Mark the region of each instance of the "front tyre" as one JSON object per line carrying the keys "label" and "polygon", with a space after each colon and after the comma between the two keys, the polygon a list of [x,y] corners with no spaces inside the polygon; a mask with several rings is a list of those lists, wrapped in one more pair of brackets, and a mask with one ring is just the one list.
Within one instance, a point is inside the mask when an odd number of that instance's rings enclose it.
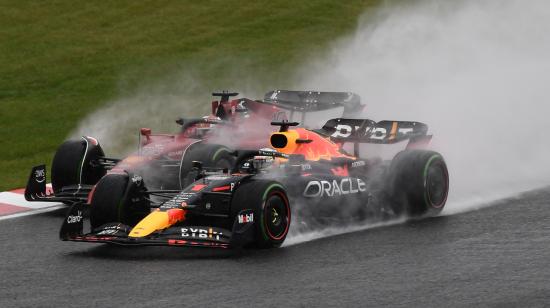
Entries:
{"label": "front tyre", "polygon": [[405,210],[407,215],[414,217],[425,216],[434,216],[440,213],[446,203],[449,187],[449,179],[447,166],[441,154],[433,151],[421,150],[404,150],[396,155],[392,161],[390,168],[390,183],[389,183],[392,199],[399,204],[396,206]]}
{"label": "front tyre", "polygon": [[280,247],[286,238],[289,230],[291,219],[291,213],[289,201],[284,187],[278,182],[267,180],[253,180],[239,185],[231,201],[231,216],[234,220],[240,211],[246,209],[252,209],[254,214],[255,235],[256,233],[255,241],[253,246],[260,248],[269,248]]}
{"label": "front tyre", "polygon": [[52,187],[55,193],[60,192],[63,187],[72,185],[85,184],[91,185],[96,184],[103,175],[107,172],[102,166],[92,164],[91,163],[104,156],[104,152],[95,138],[89,137],[83,137],[79,140],[68,140],[59,146],[53,159],[52,166]]}
{"label": "front tyre", "polygon": [[92,229],[99,227],[104,224],[108,223],[119,222],[131,226],[136,224],[147,215],[150,213],[150,203],[145,194],[145,190],[142,180],[136,177],[130,178],[128,174],[122,174],[115,173],[105,175],[97,184],[91,193],[90,202],[90,221]]}

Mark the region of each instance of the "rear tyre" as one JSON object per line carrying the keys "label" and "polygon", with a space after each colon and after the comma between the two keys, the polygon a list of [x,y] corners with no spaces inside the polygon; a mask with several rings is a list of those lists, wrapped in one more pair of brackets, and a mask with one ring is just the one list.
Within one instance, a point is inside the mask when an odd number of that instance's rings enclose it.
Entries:
{"label": "rear tyre", "polygon": [[91,194],[90,209],[90,221],[92,230],[106,223],[119,222],[131,226],[135,225],[148,214],[150,213],[150,203],[146,198],[145,188],[142,181],[137,178],[129,179],[128,174],[108,174],[102,178],[94,188]]}
{"label": "rear tyre", "polygon": [[57,150],[52,163],[52,187],[55,193],[61,192],[62,187],[71,185],[86,184],[92,185],[98,182],[101,177],[107,172],[103,167],[97,165],[93,166],[91,162],[96,160],[101,157],[105,157],[102,149],[95,139],[89,137],[85,138],[84,137],[80,140],[69,140],[64,142]]}
{"label": "rear tyre", "polygon": [[291,220],[291,213],[289,201],[284,187],[278,182],[266,180],[254,180],[242,184],[237,188],[233,196],[231,204],[231,216],[234,221],[240,211],[246,209],[252,209],[254,214],[254,221],[256,238],[253,246],[260,248],[272,248],[281,246],[287,236]]}
{"label": "rear tyre", "polygon": [[397,154],[392,161],[390,168],[390,183],[391,195],[400,210],[397,212],[404,212],[408,215],[413,217],[426,216],[434,216],[441,212],[447,200],[449,185],[448,169],[442,156],[438,152],[423,150],[406,150]]}
{"label": "rear tyre", "polygon": [[192,163],[195,161],[202,161],[203,167],[210,168],[226,168],[230,171],[235,161],[235,157],[231,154],[232,152],[230,149],[224,146],[216,144],[210,144],[199,142],[188,147],[182,158],[179,177],[180,179],[180,188],[182,189],[194,182],[195,176],[196,176],[195,172],[191,172],[193,168]]}

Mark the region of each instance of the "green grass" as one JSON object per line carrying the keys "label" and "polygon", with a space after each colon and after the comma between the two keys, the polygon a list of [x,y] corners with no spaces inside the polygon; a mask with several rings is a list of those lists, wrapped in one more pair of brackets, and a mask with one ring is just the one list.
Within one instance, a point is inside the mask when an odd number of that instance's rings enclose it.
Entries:
{"label": "green grass", "polygon": [[295,66],[306,58],[321,53],[335,39],[353,30],[360,15],[380,1],[374,0],[353,0],[345,1],[323,0],[299,1],[283,0],[259,1],[225,0],[175,1],[24,1],[0,0],[0,191],[23,186],[31,166],[44,162],[49,164],[56,148],[76,126],[83,117],[115,97],[131,93],[144,85],[163,82],[183,71],[193,74],[203,85],[197,89],[206,91],[239,86],[238,71],[249,72],[243,80],[255,80],[257,85],[290,86],[287,76],[292,73]]}

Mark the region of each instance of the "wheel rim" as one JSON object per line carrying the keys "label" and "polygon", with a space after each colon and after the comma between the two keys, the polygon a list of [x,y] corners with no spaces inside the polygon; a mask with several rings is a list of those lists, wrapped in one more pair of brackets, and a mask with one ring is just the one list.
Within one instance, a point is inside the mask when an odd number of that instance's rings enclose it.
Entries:
{"label": "wheel rim", "polygon": [[279,192],[274,192],[268,196],[265,202],[264,211],[264,222],[265,228],[269,237],[273,240],[280,240],[285,237],[288,231],[290,216],[288,201],[285,195]]}
{"label": "wheel rim", "polygon": [[447,197],[448,191],[448,176],[447,169],[441,161],[437,161],[429,166],[426,179],[427,197],[430,205],[435,208],[441,208],[445,203]]}

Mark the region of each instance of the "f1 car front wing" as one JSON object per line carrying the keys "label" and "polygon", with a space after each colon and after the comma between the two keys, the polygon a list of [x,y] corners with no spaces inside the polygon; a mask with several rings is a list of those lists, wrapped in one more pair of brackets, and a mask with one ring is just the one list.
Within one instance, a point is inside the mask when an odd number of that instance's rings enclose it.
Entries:
{"label": "f1 car front wing", "polygon": [[[234,222],[232,230],[222,228],[206,226],[177,226],[158,231],[144,237],[132,237],[128,235],[133,227],[118,222],[108,223],[92,230],[88,233],[84,233],[84,214],[90,205],[83,203],[78,203],[71,206],[67,214],[60,231],[60,239],[64,241],[90,242],[97,243],[107,243],[120,245],[153,246],[176,246],[199,247],[226,248],[235,248],[242,247],[254,241],[255,235],[255,227],[253,221],[240,221],[236,218]],[[246,215],[252,213],[252,210],[244,210],[238,215]]]}

